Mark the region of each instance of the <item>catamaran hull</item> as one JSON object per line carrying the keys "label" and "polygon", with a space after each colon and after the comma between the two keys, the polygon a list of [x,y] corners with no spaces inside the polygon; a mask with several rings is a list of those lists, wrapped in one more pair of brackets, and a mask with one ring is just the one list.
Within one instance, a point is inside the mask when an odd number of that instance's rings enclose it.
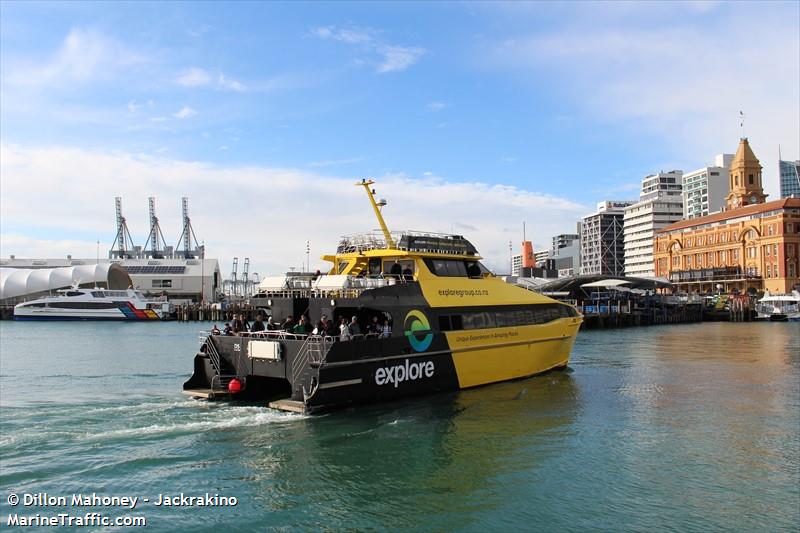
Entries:
{"label": "catamaran hull", "polygon": [[57,311],[46,308],[33,310],[15,310],[13,319],[19,321],[127,321],[156,320],[160,318],[159,314],[152,310],[142,310],[131,308],[127,306],[123,309],[102,310],[101,312],[91,312],[91,310],[70,310],[60,309]]}
{"label": "catamaran hull", "polygon": [[[280,346],[281,360],[262,360],[248,355],[257,351],[251,343],[265,342],[260,337],[209,337],[202,351],[195,358],[194,374],[183,386],[189,395],[211,398],[258,400],[287,399],[293,410],[309,413],[325,411],[350,405],[388,401],[406,397],[455,390],[528,377],[566,366],[581,322],[581,317],[561,319],[545,325],[500,329],[451,332],[431,334],[430,342],[425,351],[414,352],[405,336],[386,339],[369,339],[332,342],[325,358],[321,363],[308,362],[304,367],[302,340],[273,340]],[[235,376],[245,388],[233,395],[226,386]],[[220,373],[213,360],[216,356],[219,361]]]}

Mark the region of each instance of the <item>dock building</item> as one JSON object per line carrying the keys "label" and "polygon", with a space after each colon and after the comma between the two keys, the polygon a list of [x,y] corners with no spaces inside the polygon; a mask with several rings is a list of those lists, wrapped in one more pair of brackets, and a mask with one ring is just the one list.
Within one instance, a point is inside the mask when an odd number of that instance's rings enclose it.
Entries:
{"label": "dock building", "polygon": [[646,176],[642,181],[640,201],[625,208],[623,217],[624,251],[624,271],[626,276],[651,277],[655,275],[653,263],[653,238],[656,230],[683,219],[682,170],[673,170]]}
{"label": "dock building", "polygon": [[730,154],[720,154],[715,157],[713,165],[707,166],[694,171],[683,174],[683,185],[682,189],[685,219],[701,217],[721,210],[725,204],[725,196],[728,192],[729,168],[734,156]]}
{"label": "dock building", "polygon": [[635,202],[631,201],[604,201],[597,204],[597,211],[582,218],[581,223],[580,248],[581,262],[580,273],[584,275],[596,274],[607,275],[624,275],[624,250],[623,223],[624,209]]}
{"label": "dock building", "polygon": [[654,246],[654,264],[656,275],[668,278],[679,290],[689,292],[759,292],[765,290],[780,293],[789,292],[800,285],[800,198],[788,198],[767,202],[763,191],[761,166],[746,138],[742,138],[730,167],[725,209],[720,212],[675,223],[657,231]]}
{"label": "dock building", "polygon": [[[140,290],[149,296],[167,296],[171,302],[178,304],[192,302],[216,302],[222,293],[222,282],[218,260],[205,258],[205,246],[197,242],[188,212],[188,198],[182,198],[182,213],[183,227],[177,246],[167,246],[155,211],[155,198],[149,197],[149,212],[150,230],[144,246],[137,246],[133,243],[126,219],[122,213],[122,199],[118,196],[115,200],[116,216],[116,236],[106,258],[77,259],[69,255],[65,258],[47,259],[22,259],[11,255],[9,259],[0,259],[0,268],[7,269],[43,270],[52,269],[63,273],[65,268],[73,267],[70,272],[81,271],[87,268],[111,264],[121,266],[130,277],[132,288]],[[94,279],[80,281],[92,283]],[[48,286],[48,291],[58,287]],[[20,296],[28,299],[29,294]],[[106,265],[104,272],[110,271]],[[115,266],[110,272],[117,271]]]}
{"label": "dock building", "polygon": [[794,161],[789,161],[779,160],[780,188],[780,194],[781,198],[790,198],[788,197],[800,198],[800,160]]}

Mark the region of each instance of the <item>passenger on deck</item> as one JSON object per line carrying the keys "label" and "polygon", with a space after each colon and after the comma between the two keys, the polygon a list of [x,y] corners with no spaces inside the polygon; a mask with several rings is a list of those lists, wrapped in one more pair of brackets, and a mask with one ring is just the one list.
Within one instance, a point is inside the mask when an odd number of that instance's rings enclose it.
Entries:
{"label": "passenger on deck", "polygon": [[378,334],[380,331],[380,325],[378,321],[378,317],[374,314],[373,316],[370,323],[368,324],[367,329],[367,334]]}
{"label": "passenger on deck", "polygon": [[308,325],[305,316],[301,315],[299,322],[295,325],[293,329],[293,333],[300,335],[308,335]]}
{"label": "passenger on deck", "polygon": [[233,335],[233,330],[230,324],[231,323],[225,323],[224,329],[223,330],[223,334],[227,336]]}
{"label": "passenger on deck", "polygon": [[402,271],[402,267],[398,259],[397,258],[391,268],[390,273],[391,277],[395,278],[395,279],[399,280],[401,279]]}
{"label": "passenger on deck", "polygon": [[279,325],[274,322],[272,316],[269,316],[267,320],[266,327],[267,331],[274,331],[279,329]]}
{"label": "passenger on deck", "polygon": [[403,277],[404,281],[413,281],[413,272],[410,266],[406,266],[404,270],[403,271]]}
{"label": "passenger on deck", "polygon": [[348,326],[350,333],[352,336],[361,335],[361,331],[359,325],[357,321],[357,317],[353,316]]}
{"label": "passenger on deck", "polygon": [[211,330],[211,334],[214,335],[220,335],[221,333],[221,332],[217,325],[215,324]]}
{"label": "passenger on deck", "polygon": [[292,315],[288,315],[283,324],[282,325],[282,329],[287,332],[292,333],[295,325]]}
{"label": "passenger on deck", "polygon": [[339,333],[340,340],[346,341],[351,339],[351,334],[346,318],[342,317],[340,320]]}
{"label": "passenger on deck", "polygon": [[391,327],[388,319],[385,319],[380,333],[381,338],[387,338],[391,337]]}
{"label": "passenger on deck", "polygon": [[232,325],[234,334],[247,332],[249,329],[249,325],[245,319],[243,314],[236,314]]}
{"label": "passenger on deck", "polygon": [[260,312],[256,315],[256,319],[255,321],[250,329],[251,332],[258,332],[263,331],[265,330],[265,326],[263,320],[263,316]]}

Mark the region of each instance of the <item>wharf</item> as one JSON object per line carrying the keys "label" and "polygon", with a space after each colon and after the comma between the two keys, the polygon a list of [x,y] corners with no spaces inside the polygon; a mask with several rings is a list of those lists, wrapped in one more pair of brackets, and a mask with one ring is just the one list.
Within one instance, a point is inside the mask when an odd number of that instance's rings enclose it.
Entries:
{"label": "wharf", "polygon": [[691,323],[707,321],[749,321],[754,319],[756,299],[754,295],[694,294],[680,294],[670,293],[672,286],[669,282],[648,278],[621,277],[607,277],[599,280],[597,276],[578,276],[553,282],[537,288],[544,294],[573,305],[585,316],[582,328],[589,329]]}

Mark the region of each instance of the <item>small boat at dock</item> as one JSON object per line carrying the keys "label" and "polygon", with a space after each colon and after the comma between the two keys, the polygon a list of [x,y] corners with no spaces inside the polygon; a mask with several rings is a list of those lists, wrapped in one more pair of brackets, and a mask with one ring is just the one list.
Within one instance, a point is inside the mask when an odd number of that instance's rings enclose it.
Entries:
{"label": "small boat at dock", "polygon": [[53,295],[17,304],[14,308],[14,320],[117,320],[121,321],[144,320],[159,320],[168,313],[170,304],[165,301],[149,299],[140,291],[132,289],[122,290],[112,290],[101,288],[83,288],[74,287],[67,289],[59,290]]}
{"label": "small boat at dock", "polygon": [[758,302],[756,307],[757,319],[761,320],[780,321],[800,321],[800,292],[795,290],[788,294],[772,294],[766,291],[764,295]]}

